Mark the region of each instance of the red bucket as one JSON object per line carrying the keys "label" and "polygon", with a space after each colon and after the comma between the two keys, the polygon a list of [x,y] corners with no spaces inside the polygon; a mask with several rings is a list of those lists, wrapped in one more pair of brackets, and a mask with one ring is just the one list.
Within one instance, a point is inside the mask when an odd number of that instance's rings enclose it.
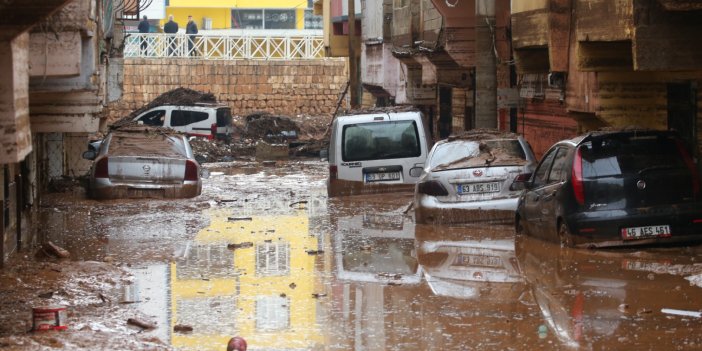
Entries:
{"label": "red bucket", "polygon": [[66,307],[60,306],[44,306],[40,307],[36,307],[32,309],[33,319],[33,331],[63,330],[67,330],[66,321]]}

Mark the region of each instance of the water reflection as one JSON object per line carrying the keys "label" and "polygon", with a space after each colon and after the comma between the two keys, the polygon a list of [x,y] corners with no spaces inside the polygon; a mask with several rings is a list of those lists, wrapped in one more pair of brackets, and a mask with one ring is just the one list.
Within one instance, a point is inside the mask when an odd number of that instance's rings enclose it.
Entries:
{"label": "water reflection", "polygon": [[519,264],[527,281],[530,285],[535,299],[550,329],[564,345],[589,349],[638,349],[655,347],[659,349],[697,349],[702,347],[702,326],[699,319],[662,313],[662,309],[690,311],[699,311],[702,301],[702,292],[699,287],[692,285],[684,278],[702,272],[702,255],[699,248],[677,248],[663,249],[649,248],[641,251],[621,250],[614,251],[561,249],[556,246],[532,238],[518,237],[516,250]]}
{"label": "water reflection", "polygon": [[[238,211],[234,217],[232,208],[209,211],[210,225],[198,233],[193,242],[178,250],[178,258],[171,265],[171,328],[178,324],[191,325],[194,332],[187,334],[172,334],[171,345],[182,350],[221,350],[231,336],[238,335],[244,336],[252,349],[310,349],[324,341],[316,323],[317,300],[313,296],[317,283],[314,264],[315,257],[308,254],[307,250],[316,250],[318,246],[317,238],[309,233],[308,215],[304,208],[288,208],[287,214],[255,215],[243,218]],[[228,244],[239,244],[236,249],[227,249]]]}

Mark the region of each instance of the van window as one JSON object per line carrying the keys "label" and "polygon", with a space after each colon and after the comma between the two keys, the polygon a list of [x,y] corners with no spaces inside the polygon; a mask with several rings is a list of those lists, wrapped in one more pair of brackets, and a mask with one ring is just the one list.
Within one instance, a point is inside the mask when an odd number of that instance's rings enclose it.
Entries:
{"label": "van window", "polygon": [[388,122],[380,122],[356,124],[347,125],[343,127],[342,136],[342,157],[343,161],[357,161],[400,158],[417,157],[421,155],[421,151],[417,126],[414,121],[390,121]]}
{"label": "van window", "polygon": [[137,120],[140,121],[145,125],[152,126],[163,126],[165,115],[165,110],[156,110],[149,112],[144,115]]}
{"label": "van window", "polygon": [[185,110],[173,110],[171,113],[171,127],[185,126],[194,123],[207,120],[208,118],[208,113],[204,112],[191,111]]}
{"label": "van window", "polygon": [[216,119],[217,126],[221,127],[228,126],[232,125],[232,118],[231,113],[229,108],[219,108],[216,115],[217,121]]}
{"label": "van window", "polygon": [[611,138],[599,139],[586,143],[581,146],[583,177],[590,178],[620,176],[624,174],[630,174],[655,169],[685,169],[686,165],[678,148],[676,141],[672,138],[653,136],[640,136],[636,137],[616,136]]}

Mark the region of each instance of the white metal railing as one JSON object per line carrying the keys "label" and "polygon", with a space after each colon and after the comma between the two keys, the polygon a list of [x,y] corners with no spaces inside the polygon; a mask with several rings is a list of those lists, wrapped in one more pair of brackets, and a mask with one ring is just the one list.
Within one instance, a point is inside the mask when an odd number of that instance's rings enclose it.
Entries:
{"label": "white metal railing", "polygon": [[275,60],[304,59],[318,59],[324,57],[324,46],[323,37],[314,35],[292,36],[233,35],[196,35],[192,36],[181,34],[172,35],[159,33],[137,34],[132,33],[125,40],[124,57],[130,58],[188,58],[214,60],[247,59]]}

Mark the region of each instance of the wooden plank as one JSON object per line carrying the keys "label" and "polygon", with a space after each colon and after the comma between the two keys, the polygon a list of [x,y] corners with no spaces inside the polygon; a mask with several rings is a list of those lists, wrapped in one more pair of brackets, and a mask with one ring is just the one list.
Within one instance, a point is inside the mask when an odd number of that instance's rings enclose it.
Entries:
{"label": "wooden plank", "polygon": [[579,41],[614,41],[631,40],[633,33],[633,0],[577,0],[575,11],[577,15],[577,29],[576,36]]}
{"label": "wooden plank", "polygon": [[69,115],[58,116],[54,115],[32,115],[30,119],[32,132],[37,133],[50,133],[54,132],[69,133],[94,133],[98,131],[100,118],[95,118],[89,115],[77,115],[73,116]]}

